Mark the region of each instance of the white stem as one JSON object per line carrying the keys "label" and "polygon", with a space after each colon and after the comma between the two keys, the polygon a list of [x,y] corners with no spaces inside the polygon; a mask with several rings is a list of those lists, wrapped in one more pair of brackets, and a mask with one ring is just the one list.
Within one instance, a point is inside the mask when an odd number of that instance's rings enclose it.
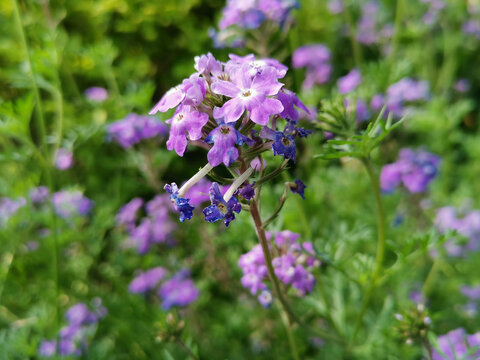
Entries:
{"label": "white stem", "polygon": [[191,178],[182,186],[178,192],[178,196],[180,197],[184,197],[187,190],[190,188],[206,176],[213,168],[208,162],[202,169]]}
{"label": "white stem", "polygon": [[233,195],[236,190],[247,180],[254,171],[254,169],[250,167],[234,181],[226,193],[225,192],[224,199],[227,203]]}

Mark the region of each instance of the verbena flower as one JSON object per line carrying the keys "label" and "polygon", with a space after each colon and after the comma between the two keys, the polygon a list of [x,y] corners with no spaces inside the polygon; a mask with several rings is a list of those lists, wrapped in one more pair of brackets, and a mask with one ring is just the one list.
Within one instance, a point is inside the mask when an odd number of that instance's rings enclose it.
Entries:
{"label": "verbena flower", "polygon": [[438,230],[443,233],[449,230],[454,231],[469,241],[467,242],[455,239],[450,239],[444,244],[448,255],[457,257],[479,249],[480,247],[480,211],[478,210],[464,211],[462,212],[451,206],[448,206],[437,209],[437,213],[435,221],[435,225]]}
{"label": "verbena flower", "polygon": [[281,28],[288,21],[291,10],[299,6],[298,0],[247,0],[241,1],[227,0],[227,4],[222,11],[222,18],[220,19],[219,26],[220,31],[216,34],[217,38],[216,47],[222,47],[228,44],[232,46],[231,42],[223,41],[218,41],[218,38],[228,38],[230,32],[235,32],[236,36],[233,41],[239,42],[243,42],[246,30],[253,30],[259,28],[264,22],[268,21],[276,24]]}
{"label": "verbena flower", "polygon": [[290,187],[290,191],[299,195],[303,198],[301,199],[305,199],[305,195],[304,194],[306,187],[304,183],[300,180],[298,178],[296,181],[295,179],[294,185],[291,185]]}
{"label": "verbena flower", "polygon": [[436,155],[423,150],[414,150],[405,148],[400,151],[399,158],[396,162],[384,166],[381,171],[380,180],[381,188],[383,192],[391,192],[397,187],[402,184],[411,193],[425,192],[429,184],[436,176],[440,162],[440,158]]}
{"label": "verbena flower", "polygon": [[[174,209],[180,213],[180,218],[182,222],[193,217],[194,201],[190,202],[191,193],[188,191],[216,167],[222,164],[240,170],[234,170],[237,176],[222,202],[220,194],[213,196],[212,205],[203,210],[207,221],[212,222],[223,219],[225,224],[229,224],[242,207],[236,198],[238,189],[247,184],[249,178],[262,167],[247,167],[258,159],[260,154],[271,149],[276,154],[295,162],[296,156],[296,138],[306,137],[311,132],[296,125],[300,117],[299,111],[308,114],[309,110],[294,93],[284,88],[284,84],[278,81],[286,75],[287,67],[273,59],[257,59],[254,55],[238,56],[230,53],[228,62],[222,63],[209,54],[195,57],[195,68],[198,72],[193,74],[179,85],[169,90],[154,107],[150,113],[163,112],[174,109],[174,116],[166,122],[171,125],[167,149],[176,151],[182,157],[189,145],[200,145],[207,150],[207,164],[196,174],[179,188],[175,184],[167,185],[164,189],[169,193]],[[269,135],[262,137],[257,135],[262,132]],[[282,125],[283,131],[277,130]],[[236,164],[247,165],[241,167]]]}
{"label": "verbena flower", "polygon": [[79,215],[81,216],[88,215],[93,207],[94,203],[89,199],[84,196],[81,192],[76,190],[72,191],[62,190],[64,191],[55,192],[52,196],[52,200],[55,212],[59,216],[63,218],[68,218]]}
{"label": "verbena flower", "polygon": [[55,156],[55,167],[60,170],[66,170],[72,167],[73,163],[73,152],[69,151],[70,150],[63,148],[61,148],[56,151]]}
{"label": "verbena flower", "polygon": [[42,204],[46,202],[49,198],[50,193],[49,189],[45,186],[41,186],[33,188],[29,191],[29,196],[32,203],[35,204]]}
{"label": "verbena flower", "polygon": [[[278,254],[272,261],[275,273],[279,280],[286,285],[292,287],[299,296],[303,296],[312,291],[315,283],[315,279],[311,272],[313,268],[319,266],[320,262],[313,257],[313,247],[311,243],[299,243],[299,239],[300,235],[289,231],[283,231],[275,234],[274,241],[275,249],[271,249],[273,253]],[[242,271],[243,275],[241,281],[242,285],[250,291],[253,296],[260,292],[258,299],[262,306],[268,306],[271,302],[271,295],[265,282],[268,273],[262,249],[260,245],[256,245],[248,252],[242,255],[239,259],[238,264]],[[267,233],[269,239],[273,234]]]}
{"label": "verbena flower", "polygon": [[83,356],[87,346],[87,335],[92,332],[99,319],[103,318],[107,315],[107,310],[102,304],[101,299],[96,298],[92,300],[92,311],[85,303],[78,303],[69,308],[65,315],[68,324],[59,330],[57,340],[46,340],[42,341],[38,349],[38,354],[43,357],[52,357],[57,355],[62,356]]}
{"label": "verbena flower", "polygon": [[235,196],[232,197],[226,201],[224,197],[220,191],[219,187],[217,183],[213,183],[210,189],[210,195],[211,205],[203,210],[206,220],[210,222],[215,222],[222,219],[227,227],[235,218],[234,213],[240,213],[241,209],[241,205],[238,201]]}
{"label": "verbena flower", "polygon": [[117,226],[125,226],[129,230],[134,229],[137,218],[138,212],[142,207],[145,202],[140,198],[135,198],[120,208],[117,214],[116,218]]}
{"label": "verbena flower", "polygon": [[434,347],[433,354],[433,360],[454,360],[458,359],[471,360],[477,360],[480,355],[480,332],[469,336],[463,328],[459,328],[454,330],[453,330],[446,334],[438,337],[437,341],[441,352],[439,352]]}
{"label": "verbena flower", "polygon": [[142,272],[133,279],[129,286],[129,291],[132,293],[146,293],[155,289],[160,282],[160,281],[164,279],[167,273],[166,269],[162,267],[156,267],[146,271]]}
{"label": "verbena flower", "polygon": [[357,69],[353,69],[346,75],[338,79],[337,83],[339,91],[342,94],[346,94],[351,92],[354,90],[361,84],[362,80],[362,76],[359,70]]}
{"label": "verbena flower", "polygon": [[308,45],[305,45],[296,49],[292,56],[292,63],[294,68],[306,68],[306,77],[302,86],[306,90],[310,89],[316,84],[321,85],[326,83],[330,80],[330,76],[332,71],[332,66],[330,65],[331,53],[329,49],[324,44],[312,44]]}
{"label": "verbena flower", "polygon": [[114,141],[124,148],[130,148],[139,143],[143,140],[153,138],[160,136],[163,137],[168,133],[168,129],[166,125],[152,117],[139,115],[132,113],[121,120],[109,124],[107,130],[109,139]]}
{"label": "verbena flower", "polygon": [[164,282],[158,290],[158,294],[162,301],[162,308],[166,310],[176,306],[183,307],[188,305],[198,299],[200,292],[195,286],[192,280],[187,276],[189,276],[188,272],[180,271],[170,279]]}

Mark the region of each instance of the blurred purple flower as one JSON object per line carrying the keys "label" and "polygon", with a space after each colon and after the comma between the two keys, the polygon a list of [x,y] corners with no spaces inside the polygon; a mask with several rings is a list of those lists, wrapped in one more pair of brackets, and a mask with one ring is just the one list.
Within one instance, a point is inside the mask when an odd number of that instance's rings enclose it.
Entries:
{"label": "blurred purple flower", "polygon": [[73,152],[70,151],[64,148],[61,148],[56,151],[55,156],[55,167],[60,170],[66,170],[72,167],[73,163]]}
{"label": "blurred purple flower", "polygon": [[93,202],[89,199],[83,196],[83,194],[79,191],[69,191],[65,190],[57,192],[52,195],[52,200],[55,212],[57,213],[57,215],[63,218],[68,218],[72,217],[76,215],[87,215],[91,210],[93,206]]}
{"label": "blurred purple flower", "polygon": [[183,272],[179,272],[161,286],[158,292],[158,294],[162,300],[162,309],[168,310],[175,306],[184,307],[197,300],[199,294],[199,290],[195,286],[192,280],[187,277]]}
{"label": "blurred purple flower", "polygon": [[129,291],[132,293],[146,293],[152,290],[157,286],[160,281],[164,279],[167,273],[166,269],[162,267],[156,267],[141,273],[133,279],[129,286]]}
{"label": "blurred purple flower", "polygon": [[339,91],[342,94],[346,94],[352,92],[357,86],[361,84],[362,80],[362,76],[359,70],[357,69],[353,69],[346,75],[338,79],[337,83]]}
{"label": "blurred purple flower", "polygon": [[109,96],[108,92],[105,88],[99,87],[90,87],[85,90],[85,96],[90,100],[97,102],[101,102],[105,101],[108,97]]}
{"label": "blurred purple flower", "polygon": [[29,191],[29,196],[32,203],[35,204],[40,204],[44,203],[48,200],[50,193],[48,187],[44,186],[41,186],[33,188]]}

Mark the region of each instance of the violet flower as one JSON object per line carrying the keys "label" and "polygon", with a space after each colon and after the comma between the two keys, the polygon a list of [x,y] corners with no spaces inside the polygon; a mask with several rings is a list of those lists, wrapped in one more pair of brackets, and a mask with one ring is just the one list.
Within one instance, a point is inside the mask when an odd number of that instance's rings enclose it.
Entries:
{"label": "violet flower", "polygon": [[72,167],[73,163],[73,152],[70,151],[64,148],[61,148],[56,151],[55,156],[55,167],[60,170],[66,170]]}
{"label": "violet flower", "polygon": [[63,218],[69,218],[74,216],[79,215],[83,216],[89,214],[93,206],[93,202],[89,199],[83,196],[83,194],[79,191],[67,191],[66,190],[57,192],[52,195],[52,200],[55,212],[59,216]]}
{"label": "violet flower", "polygon": [[137,276],[133,279],[129,286],[129,291],[132,293],[146,293],[156,288],[160,281],[164,279],[167,273],[166,269],[162,267],[156,267],[144,272],[142,272]]}
{"label": "violet flower", "polygon": [[351,92],[356,89],[357,86],[361,84],[362,80],[362,76],[359,70],[357,69],[353,69],[346,75],[338,79],[337,83],[339,90],[340,94],[346,94]]}
{"label": "violet flower", "polygon": [[161,286],[158,292],[158,294],[162,300],[162,307],[164,310],[168,310],[175,306],[184,307],[197,300],[199,296],[199,290],[195,286],[192,280],[186,277],[182,271],[175,275]]}
{"label": "violet flower", "polygon": [[218,184],[215,181],[211,186],[209,194],[210,194],[211,205],[203,210],[205,216],[205,220],[212,223],[220,220],[224,221],[225,226],[228,226],[235,218],[234,213],[240,213],[241,209],[241,205],[238,201],[234,195],[226,201],[220,191]]}
{"label": "violet flower", "polygon": [[276,71],[269,67],[252,79],[249,73],[249,65],[244,65],[235,69],[230,74],[232,82],[221,80],[215,81],[212,85],[212,91],[217,94],[226,96],[231,98],[217,112],[216,117],[223,117],[226,123],[236,122],[247,109],[250,113],[250,119],[254,122],[260,125],[264,125],[268,124],[270,115],[278,114],[283,111],[283,105],[279,100],[266,97],[277,94],[283,85],[277,81]]}
{"label": "violet flower", "polygon": [[85,90],[85,96],[90,100],[96,102],[101,102],[105,101],[108,97],[109,96],[108,92],[105,88],[99,87],[90,87]]}

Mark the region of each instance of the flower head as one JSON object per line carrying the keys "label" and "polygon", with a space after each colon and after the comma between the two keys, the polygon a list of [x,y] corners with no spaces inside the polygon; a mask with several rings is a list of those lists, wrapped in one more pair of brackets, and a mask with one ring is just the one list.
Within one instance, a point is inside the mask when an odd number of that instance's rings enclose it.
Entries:
{"label": "flower head", "polygon": [[64,148],[59,148],[55,154],[55,167],[60,170],[66,170],[70,168],[73,164],[73,153],[70,151]]}
{"label": "flower head", "polygon": [[210,195],[211,205],[203,210],[204,215],[206,220],[212,223],[222,219],[227,227],[235,218],[234,213],[240,213],[241,209],[241,205],[238,201],[234,195],[227,201],[225,201],[217,183],[215,181],[211,187],[209,193]]}
{"label": "flower head", "polygon": [[178,195],[178,186],[174,183],[165,185],[164,189],[170,194],[170,200],[173,205],[175,210],[180,213],[180,221],[183,222],[192,218],[193,214],[194,207],[189,204],[189,199],[180,197]]}

